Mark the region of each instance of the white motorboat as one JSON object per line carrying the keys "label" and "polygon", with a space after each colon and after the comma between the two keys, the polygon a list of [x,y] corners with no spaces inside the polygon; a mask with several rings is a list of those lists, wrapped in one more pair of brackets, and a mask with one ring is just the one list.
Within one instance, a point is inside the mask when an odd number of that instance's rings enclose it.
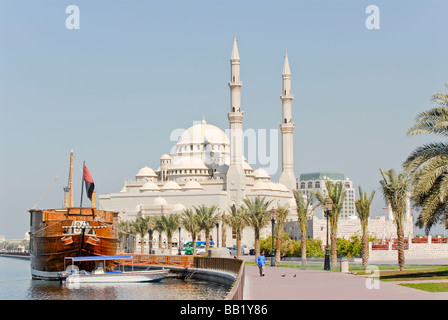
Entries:
{"label": "white motorboat", "polygon": [[[118,255],[116,256],[97,256],[75,257],[66,257],[64,262],[72,262],[66,267],[66,271],[59,275],[60,281],[65,280],[67,284],[90,283],[97,283],[138,282],[154,282],[161,281],[169,273],[168,269],[133,271],[124,271],[124,265],[122,262],[123,270],[106,271],[105,269],[106,261],[114,260],[115,261],[132,260],[132,255]],[[83,270],[80,271],[75,264],[75,262],[80,262],[91,261],[95,262],[95,269],[90,272],[87,272]]]}

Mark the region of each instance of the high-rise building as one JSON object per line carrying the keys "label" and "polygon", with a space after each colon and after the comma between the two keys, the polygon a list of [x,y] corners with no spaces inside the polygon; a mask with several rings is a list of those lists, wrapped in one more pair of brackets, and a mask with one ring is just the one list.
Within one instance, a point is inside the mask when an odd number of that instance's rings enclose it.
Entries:
{"label": "high-rise building", "polygon": [[[356,213],[355,202],[356,198],[353,183],[350,179],[345,177],[343,173],[327,172],[314,172],[312,173],[307,173],[301,174],[298,182],[297,183],[297,189],[299,190],[308,197],[312,196],[310,191],[319,191],[326,195],[328,195],[326,184],[327,180],[333,183],[342,183],[345,189],[345,197],[339,218],[346,219],[350,217],[356,217]],[[314,209],[314,216],[320,219],[324,219],[325,218],[323,210],[321,206]],[[313,204],[313,205],[317,205],[315,198]]]}

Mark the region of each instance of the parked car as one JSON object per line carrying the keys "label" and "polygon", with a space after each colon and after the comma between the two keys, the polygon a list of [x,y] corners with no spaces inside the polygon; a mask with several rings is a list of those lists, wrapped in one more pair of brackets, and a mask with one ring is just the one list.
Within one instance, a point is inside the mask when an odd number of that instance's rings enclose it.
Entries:
{"label": "parked car", "polygon": [[249,255],[255,255],[255,248],[251,248],[249,251]]}
{"label": "parked car", "polygon": [[[249,255],[249,251],[250,251],[247,245],[242,245],[241,248],[241,253],[244,255]],[[237,254],[237,247],[235,246],[231,247],[228,247],[230,254],[231,255],[236,256]]]}

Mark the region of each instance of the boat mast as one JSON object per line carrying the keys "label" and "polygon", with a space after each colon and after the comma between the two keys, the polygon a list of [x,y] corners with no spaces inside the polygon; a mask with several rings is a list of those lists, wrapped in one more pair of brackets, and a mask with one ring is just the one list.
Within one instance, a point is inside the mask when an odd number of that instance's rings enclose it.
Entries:
{"label": "boat mast", "polygon": [[72,188],[73,176],[73,150],[71,150],[70,157],[70,162],[69,179],[69,207],[73,207],[73,192]]}

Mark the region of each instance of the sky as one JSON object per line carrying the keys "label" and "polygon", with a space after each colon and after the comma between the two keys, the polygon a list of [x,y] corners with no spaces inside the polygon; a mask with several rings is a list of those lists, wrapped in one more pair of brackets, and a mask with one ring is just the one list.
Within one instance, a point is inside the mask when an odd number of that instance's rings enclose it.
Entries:
{"label": "sky", "polygon": [[[67,184],[69,152],[73,149],[75,154],[75,206],[80,196],[81,165],[85,162],[95,182],[97,195],[121,191],[125,179],[133,179],[140,168],[147,166],[157,169],[161,155],[169,152],[176,142],[171,136],[175,129],[186,129],[203,118],[224,130],[228,128],[230,61],[233,39],[237,37],[241,64],[243,127],[257,132],[278,130],[281,119],[281,76],[286,50],[288,55],[292,76],[294,136],[294,170],[297,178],[303,173],[319,171],[340,172],[367,191],[376,190],[371,216],[383,216],[385,204],[380,191],[380,168],[401,170],[403,161],[417,146],[440,139],[432,136],[406,136],[417,114],[434,106],[430,97],[437,92],[445,92],[448,81],[447,0],[407,1],[354,0],[350,1],[264,1],[172,0],[164,1],[0,0],[0,234],[9,239],[21,239],[29,229],[29,208],[56,208],[63,204],[63,187]],[[67,28],[75,22],[72,11],[65,12],[71,4],[79,9],[79,28]],[[365,9],[371,5],[376,5],[378,16]],[[279,169],[271,176],[277,181],[281,173]],[[256,169],[260,163],[249,163]]]}

